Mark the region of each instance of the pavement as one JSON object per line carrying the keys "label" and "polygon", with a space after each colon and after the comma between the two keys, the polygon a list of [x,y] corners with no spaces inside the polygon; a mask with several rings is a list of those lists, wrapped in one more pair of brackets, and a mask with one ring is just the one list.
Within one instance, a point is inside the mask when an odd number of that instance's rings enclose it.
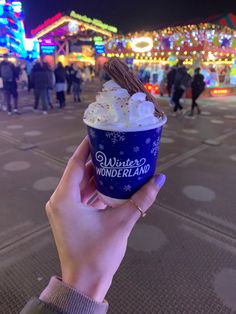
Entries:
{"label": "pavement", "polygon": [[[202,109],[202,115],[191,118],[186,114],[172,116],[166,97],[159,100],[168,115],[168,121],[163,134],[158,166],[158,171],[167,174],[167,181],[156,202],[145,219],[139,221],[129,240],[127,254],[115,278],[107,299],[110,305],[109,313],[119,314],[196,313],[236,313],[236,198],[235,194],[236,180],[236,97],[199,99]],[[32,97],[25,92],[21,93],[22,116],[9,116],[0,111],[0,165],[1,171],[0,188],[0,314],[17,314],[31,297],[38,294],[47,284],[51,275],[60,274],[59,263],[44,209],[44,205],[55,188],[69,158],[86,133],[86,129],[82,122],[82,115],[87,105],[94,100],[96,91],[100,88],[97,82],[84,87],[81,104],[75,104],[69,99],[67,108],[62,111],[56,109],[45,116],[41,113],[33,113],[31,107],[33,102]],[[184,100],[184,108],[189,109],[189,102]]]}

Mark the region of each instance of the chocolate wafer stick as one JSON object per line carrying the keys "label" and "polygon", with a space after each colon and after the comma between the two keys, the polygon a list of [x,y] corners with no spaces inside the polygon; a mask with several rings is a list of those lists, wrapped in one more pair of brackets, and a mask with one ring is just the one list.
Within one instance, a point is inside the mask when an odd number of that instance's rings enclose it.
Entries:
{"label": "chocolate wafer stick", "polygon": [[128,91],[130,95],[132,95],[138,92],[141,92],[146,94],[148,100],[154,103],[156,110],[156,114],[159,116],[163,116],[164,114],[159,105],[156,99],[152,94],[148,92],[141,81],[135,76],[133,72],[130,71],[127,65],[118,58],[116,57],[110,59],[104,64],[104,69],[109,76],[120,86]]}

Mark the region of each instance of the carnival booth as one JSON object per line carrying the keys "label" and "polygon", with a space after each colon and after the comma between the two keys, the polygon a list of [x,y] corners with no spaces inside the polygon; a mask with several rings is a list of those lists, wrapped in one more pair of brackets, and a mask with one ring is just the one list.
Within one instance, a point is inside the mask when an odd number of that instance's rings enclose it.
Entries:
{"label": "carnival booth", "polygon": [[227,26],[205,23],[196,25],[191,25],[175,27],[170,27],[154,32],[145,32],[129,34],[126,36],[117,36],[110,39],[106,46],[106,52],[103,56],[108,57],[116,56],[124,59],[128,65],[134,69],[150,90],[152,85],[156,87],[154,92],[159,92],[159,87],[169,66],[173,66],[180,60],[182,60],[192,75],[195,68],[200,67],[204,76],[207,87],[207,92],[209,96],[217,96],[234,94],[236,90],[236,31]]}
{"label": "carnival booth", "polygon": [[99,20],[87,17],[87,16],[78,14],[74,11],[72,11],[67,14],[58,13],[53,17],[47,20],[41,25],[31,31],[32,36],[38,39],[40,43],[40,49],[41,55],[48,62],[54,64],[60,60],[65,65],[72,63],[79,63],[89,65],[95,65],[96,59],[104,53],[105,53],[105,49],[104,45],[107,40],[117,33],[117,28],[109,25]]}

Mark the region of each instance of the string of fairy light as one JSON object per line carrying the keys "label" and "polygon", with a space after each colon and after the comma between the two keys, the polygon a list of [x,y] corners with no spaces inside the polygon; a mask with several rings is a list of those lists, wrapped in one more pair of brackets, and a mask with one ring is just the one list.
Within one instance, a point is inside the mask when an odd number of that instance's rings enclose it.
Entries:
{"label": "string of fairy light", "polygon": [[[174,27],[169,27],[160,31],[135,33],[124,36],[117,36],[108,41],[106,47],[106,52],[105,56],[110,57],[116,56],[123,58],[133,58],[136,62],[157,62],[165,64],[169,62],[169,58],[174,57],[178,58],[182,57],[186,64],[191,64],[195,58],[202,58],[207,63],[220,63],[231,64],[233,59],[236,57],[236,32],[230,28],[208,23]],[[152,39],[153,45],[148,51],[143,52],[133,49],[132,42],[139,37]]]}

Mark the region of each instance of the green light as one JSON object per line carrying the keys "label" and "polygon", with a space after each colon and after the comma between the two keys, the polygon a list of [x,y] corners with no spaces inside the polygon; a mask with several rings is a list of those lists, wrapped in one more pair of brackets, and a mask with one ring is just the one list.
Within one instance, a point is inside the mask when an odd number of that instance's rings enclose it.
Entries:
{"label": "green light", "polygon": [[76,11],[71,11],[70,16],[70,17],[83,21],[87,23],[92,24],[105,30],[115,33],[118,31],[116,27],[106,24],[99,20],[95,19],[88,18],[86,15],[81,15],[75,12]]}

